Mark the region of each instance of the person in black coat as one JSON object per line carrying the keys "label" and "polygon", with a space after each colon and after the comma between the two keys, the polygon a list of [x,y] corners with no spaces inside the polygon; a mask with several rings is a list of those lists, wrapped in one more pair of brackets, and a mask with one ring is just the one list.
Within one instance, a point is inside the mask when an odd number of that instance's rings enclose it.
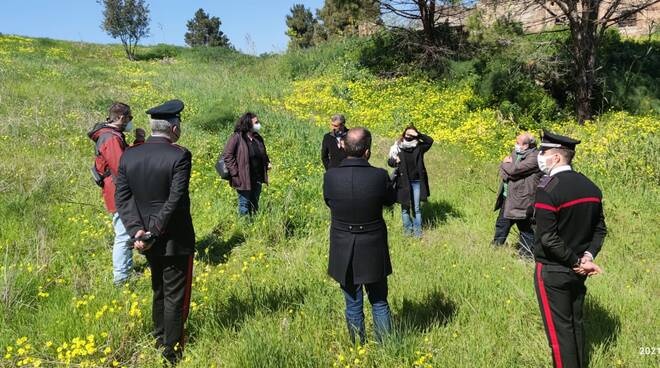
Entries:
{"label": "person in black coat", "polygon": [[431,137],[420,133],[412,124],[404,130],[401,136],[390,149],[388,161],[389,166],[396,168],[395,172],[397,193],[397,202],[401,204],[404,229],[406,234],[421,237],[422,233],[422,225],[421,202],[426,202],[430,194],[430,190],[427,172],[424,161],[424,155],[431,147],[434,141]]}
{"label": "person in black coat", "polygon": [[607,233],[603,211],[601,190],[585,176],[572,170],[570,164],[579,141],[545,131],[538,160],[539,168],[547,175],[540,180],[535,196],[534,213],[536,224],[536,241],[533,251],[537,263],[534,278],[535,289],[555,367],[577,368],[586,366],[585,359],[585,333],[583,325],[583,308],[586,292],[585,282],[587,277],[603,272],[593,261],[600,251]]}
{"label": "person in black coat", "polygon": [[[144,143],[128,148],[121,157],[117,178],[115,198],[119,215],[129,234],[135,240],[134,247],[146,255],[151,271],[152,288],[154,293],[152,309],[155,328],[153,333],[158,345],[163,348],[163,357],[171,363],[180,360],[183,347],[184,326],[189,310],[195,235],[190,210],[189,185],[191,170],[191,153],[185,148],[175,144],[180,135],[180,111],[184,108],[181,101],[173,100],[146,112],[151,115],[152,136]],[[139,240],[149,234],[156,238],[152,244]]]}
{"label": "person in black coat", "polygon": [[321,159],[326,171],[331,168],[338,167],[346,157],[346,154],[341,144],[341,140],[346,136],[348,130],[345,126],[345,120],[344,116],[339,114],[332,116],[330,125],[331,131],[325,134],[323,138],[321,150]]}
{"label": "person in black coat", "polygon": [[395,195],[386,170],[373,167],[367,162],[370,156],[371,134],[366,128],[356,128],[349,131],[344,141],[344,148],[348,156],[339,167],[330,169],[325,173],[323,187],[324,199],[331,211],[332,219],[330,231],[330,241],[328,273],[342,288],[346,303],[346,320],[351,337],[355,342],[355,333],[359,333],[360,343],[365,343],[365,333],[363,307],[363,285],[366,290],[371,304],[377,340],[381,340],[391,329],[391,322],[389,306],[387,300],[388,289],[387,276],[392,273],[392,269],[388,247],[387,228],[382,215],[383,207],[394,205]]}

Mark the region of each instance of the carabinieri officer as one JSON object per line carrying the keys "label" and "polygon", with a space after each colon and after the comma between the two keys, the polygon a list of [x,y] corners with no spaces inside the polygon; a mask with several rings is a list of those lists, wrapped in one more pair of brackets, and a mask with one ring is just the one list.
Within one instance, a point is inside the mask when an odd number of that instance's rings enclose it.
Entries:
{"label": "carabinieri officer", "polygon": [[592,262],[600,251],[606,234],[606,228],[603,212],[601,190],[585,176],[572,170],[570,165],[575,153],[575,148],[579,141],[563,136],[544,131],[538,162],[540,168],[546,175],[539,183],[534,204],[536,225],[536,232],[534,254],[536,262],[535,287],[547,337],[551,347],[554,366],[568,368],[585,366],[585,337],[583,325],[583,306],[586,292],[585,281],[587,277],[601,272],[599,267]]}
{"label": "carabinieri officer", "polygon": [[[191,170],[191,152],[175,143],[181,135],[180,114],[184,107],[183,101],[173,100],[148,110],[152,133],[145,143],[127,149],[120,159],[115,197],[119,214],[131,237],[136,241],[134,247],[145,254],[150,265],[153,294],[153,319],[155,328],[153,333],[157,346],[163,349],[163,357],[171,363],[175,363],[181,358],[184,340],[184,324],[188,315],[191,291],[192,271],[195,237],[190,210],[189,185]],[[155,237],[154,245],[141,240],[148,235]]]}

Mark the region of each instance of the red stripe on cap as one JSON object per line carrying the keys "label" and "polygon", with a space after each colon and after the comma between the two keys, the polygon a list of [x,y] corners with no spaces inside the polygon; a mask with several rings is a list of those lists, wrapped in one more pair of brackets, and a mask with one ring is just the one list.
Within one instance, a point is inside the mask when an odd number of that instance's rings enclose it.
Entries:
{"label": "red stripe on cap", "polygon": [[562,368],[563,366],[560,353],[560,348],[554,324],[552,317],[550,308],[542,277],[541,275],[542,265],[541,263],[537,263],[537,277],[542,304],[542,306],[547,323],[548,327],[548,333],[550,337],[551,345],[552,350],[554,359],[557,368]]}

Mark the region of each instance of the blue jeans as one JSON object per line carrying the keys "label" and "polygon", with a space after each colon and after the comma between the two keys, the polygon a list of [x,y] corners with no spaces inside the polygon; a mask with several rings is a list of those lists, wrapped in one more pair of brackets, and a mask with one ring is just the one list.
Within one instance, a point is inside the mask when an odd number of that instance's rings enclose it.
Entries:
{"label": "blue jeans", "polygon": [[259,205],[259,200],[262,188],[262,183],[256,183],[252,185],[252,190],[241,190],[237,191],[238,195],[238,203],[239,215],[243,216],[248,215],[252,215],[258,211]]}
{"label": "blue jeans", "polygon": [[[391,332],[391,319],[389,306],[387,301],[388,289],[387,280],[386,278],[379,282],[364,285],[368,295],[368,298],[372,306],[372,312],[376,338],[377,342],[382,342],[384,337]],[[361,345],[364,345],[366,339],[363,306],[363,285],[346,284],[341,286],[345,298],[346,306],[345,315],[349,333],[354,344],[355,342],[355,334],[358,333]]]}
{"label": "blue jeans", "polygon": [[117,212],[114,213],[112,218],[115,236],[112,255],[113,263],[113,278],[115,284],[120,284],[124,282],[129,278],[133,263],[132,255],[133,256],[132,249],[127,247],[126,242],[131,238],[124,226]]}
{"label": "blue jeans", "polygon": [[[402,205],[402,217],[404,229],[406,235],[413,235],[419,238],[422,234],[422,218],[420,200],[420,188],[421,182],[417,180],[415,181],[410,181],[411,190],[413,199],[411,208],[405,205]],[[411,210],[414,210],[414,220],[411,216]]]}

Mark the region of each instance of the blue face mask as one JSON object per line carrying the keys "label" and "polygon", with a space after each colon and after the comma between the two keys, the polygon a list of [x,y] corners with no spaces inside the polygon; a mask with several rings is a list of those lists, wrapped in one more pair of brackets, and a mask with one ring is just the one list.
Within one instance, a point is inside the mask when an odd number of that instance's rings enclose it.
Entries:
{"label": "blue face mask", "polygon": [[128,122],[126,126],[125,126],[123,131],[126,132],[131,132],[133,129],[133,125],[132,120]]}

